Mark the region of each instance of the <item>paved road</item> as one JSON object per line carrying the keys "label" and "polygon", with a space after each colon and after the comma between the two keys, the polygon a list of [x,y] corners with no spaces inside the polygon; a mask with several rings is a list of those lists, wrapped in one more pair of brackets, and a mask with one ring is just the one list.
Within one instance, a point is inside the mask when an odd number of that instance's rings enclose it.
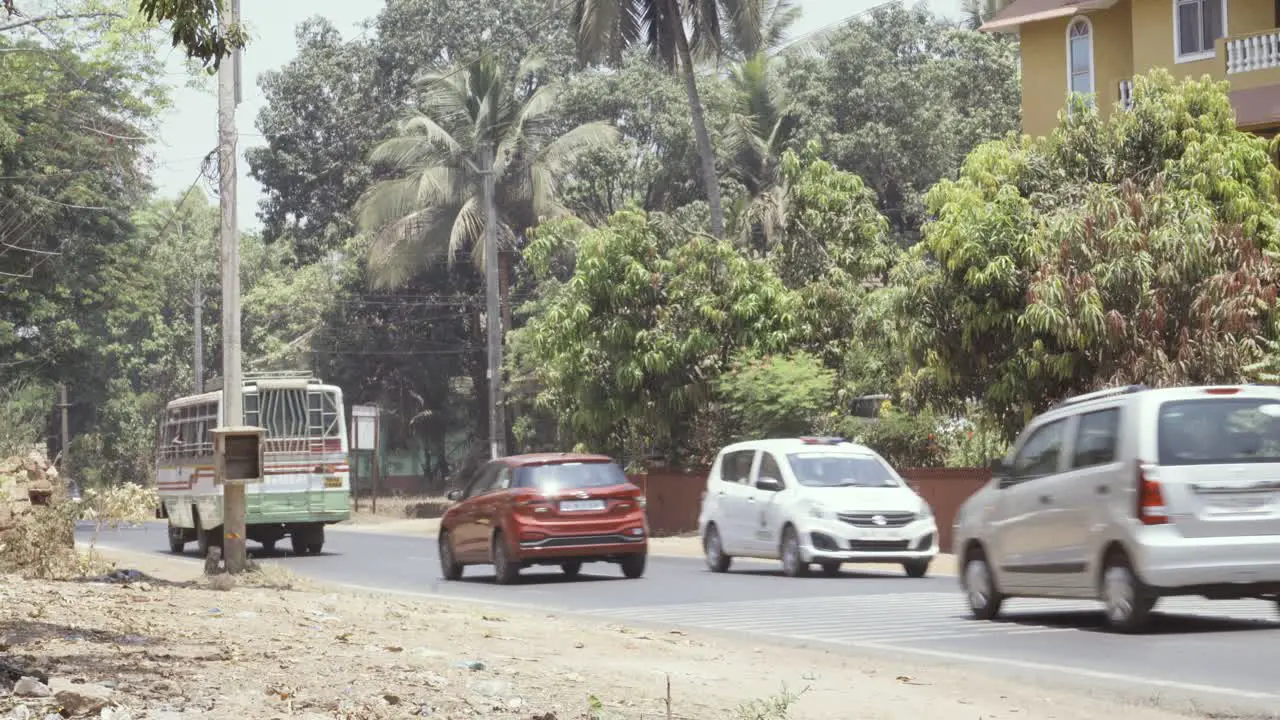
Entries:
{"label": "paved road", "polygon": [[[1102,631],[1103,620],[1094,602],[1015,600],[1007,603],[1001,622],[984,623],[968,620],[954,577],[909,578],[889,566],[884,572],[792,579],[781,576],[774,563],[738,564],[728,576],[709,573],[700,560],[651,556],[645,578],[626,581],[613,565],[586,565],[578,581],[566,581],[555,569],[527,569],[522,585],[494,586],[490,567],[469,567],[462,583],[441,581],[433,539],[354,532],[331,532],[323,556],[299,557],[278,553],[264,557],[314,579],[393,591],[431,593],[486,602],[516,603],[642,624],[752,635],[781,642],[899,657],[917,655],[952,662],[992,664],[1012,678],[1053,676],[1148,697],[1193,701],[1205,708],[1274,712],[1280,704],[1280,614],[1274,604],[1258,601],[1211,602],[1186,597],[1163,600],[1153,631],[1140,637],[1119,636]],[[162,523],[106,533],[98,540],[103,546],[168,555]]]}

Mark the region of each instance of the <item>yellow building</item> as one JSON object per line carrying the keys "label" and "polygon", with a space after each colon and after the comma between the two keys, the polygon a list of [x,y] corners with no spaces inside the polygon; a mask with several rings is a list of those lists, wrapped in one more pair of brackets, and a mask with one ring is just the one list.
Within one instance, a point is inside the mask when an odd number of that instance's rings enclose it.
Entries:
{"label": "yellow building", "polygon": [[1230,95],[1240,128],[1271,136],[1280,126],[1280,0],[1016,0],[981,27],[988,32],[1015,32],[1020,35],[1023,131],[1036,136],[1050,132],[1071,91],[1091,93],[1104,113],[1125,105],[1131,96],[1133,76],[1161,66],[1179,78],[1209,76],[1230,81]]}

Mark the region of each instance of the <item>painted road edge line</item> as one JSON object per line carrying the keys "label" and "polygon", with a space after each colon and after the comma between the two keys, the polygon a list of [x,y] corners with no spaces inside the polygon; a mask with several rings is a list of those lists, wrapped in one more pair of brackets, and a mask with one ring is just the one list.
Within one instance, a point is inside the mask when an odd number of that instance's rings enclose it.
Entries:
{"label": "painted road edge line", "polygon": [[[1280,694],[1160,679],[1137,675],[1093,670],[1074,666],[1013,659],[980,654],[918,648],[871,641],[831,643],[818,641],[821,645],[846,649],[858,648],[880,652],[901,653],[946,660],[997,665],[1027,671],[1061,673],[1083,678],[1126,684],[1137,684],[1191,693],[1198,693],[1235,698],[1243,697],[1256,700],[1280,700]],[[318,584],[369,593],[411,598],[440,600],[458,604],[478,605],[527,611],[533,610],[597,621],[626,621],[623,617],[594,615],[590,611],[566,610],[540,603],[485,599],[481,600],[436,592],[382,588],[346,582],[316,580]],[[684,626],[687,631],[714,634],[737,634],[768,642],[772,637],[765,634],[740,631],[710,630],[693,626]],[[139,555],[139,551],[99,544],[96,548],[112,552]],[[636,625],[667,626],[680,626],[676,623],[633,621]],[[202,560],[186,557],[173,557],[168,559],[200,564]],[[777,638],[787,645],[786,638]]]}

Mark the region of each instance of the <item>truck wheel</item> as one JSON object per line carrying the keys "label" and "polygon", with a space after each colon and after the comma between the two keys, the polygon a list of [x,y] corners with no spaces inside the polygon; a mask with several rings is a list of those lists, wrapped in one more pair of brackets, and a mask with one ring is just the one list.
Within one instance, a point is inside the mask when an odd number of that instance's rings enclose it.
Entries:
{"label": "truck wheel", "polygon": [[187,542],[185,529],[172,525],[168,525],[168,543],[170,552],[176,554],[183,554],[185,550],[185,546]]}
{"label": "truck wheel", "polygon": [[324,531],[323,526],[306,526],[294,529],[291,533],[291,546],[294,554],[300,556],[321,554],[324,542]]}
{"label": "truck wheel", "polygon": [[222,538],[221,533],[216,530],[205,530],[202,525],[199,515],[195,513],[194,518],[195,533],[199,555],[203,558],[207,557],[211,547],[221,547],[222,543]]}

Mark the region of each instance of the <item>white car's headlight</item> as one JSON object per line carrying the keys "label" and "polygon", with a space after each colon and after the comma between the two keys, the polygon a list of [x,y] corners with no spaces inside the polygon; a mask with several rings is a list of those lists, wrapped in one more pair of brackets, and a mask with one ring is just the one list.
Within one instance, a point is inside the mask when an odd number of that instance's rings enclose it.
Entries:
{"label": "white car's headlight", "polygon": [[922,500],[919,515],[920,519],[928,519],[933,518],[934,514],[929,504]]}
{"label": "white car's headlight", "polygon": [[825,518],[827,514],[825,508],[818,504],[812,504],[808,506],[808,512],[811,518],[820,519]]}

